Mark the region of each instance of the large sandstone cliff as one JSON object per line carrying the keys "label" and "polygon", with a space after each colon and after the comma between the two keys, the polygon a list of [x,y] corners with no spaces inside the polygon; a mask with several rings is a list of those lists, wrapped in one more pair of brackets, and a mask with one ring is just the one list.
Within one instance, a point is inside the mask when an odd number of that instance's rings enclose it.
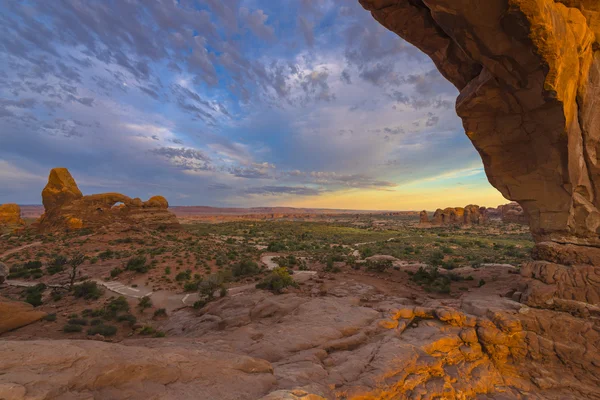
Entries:
{"label": "large sandstone cliff", "polygon": [[[466,133],[482,157],[488,179],[506,198],[519,202],[528,218],[537,244],[533,254],[540,261],[524,271],[567,271],[558,276],[562,279],[577,279],[583,267],[589,279],[572,283],[595,299],[600,291],[600,241],[600,161],[598,154],[600,139],[600,118],[595,106],[600,94],[600,2],[596,0],[489,0],[481,3],[468,0],[359,0],[376,20],[429,55],[443,75],[460,90],[455,109],[463,121]],[[539,299],[537,306],[553,306],[554,299],[574,300],[561,282],[550,277],[541,281],[545,295],[526,297]],[[529,277],[540,278],[533,272]]]}
{"label": "large sandstone cliff", "polygon": [[118,224],[149,228],[179,228],[179,223],[175,215],[168,211],[168,202],[163,196],[155,196],[144,202],[138,198],[133,198],[117,193],[106,193],[83,196],[72,176],[66,168],[56,168],[51,170],[48,183],[42,192],[43,203],[45,211],[39,221],[39,226],[42,231],[67,230],[75,230],[85,228],[96,229],[102,227],[109,227]]}

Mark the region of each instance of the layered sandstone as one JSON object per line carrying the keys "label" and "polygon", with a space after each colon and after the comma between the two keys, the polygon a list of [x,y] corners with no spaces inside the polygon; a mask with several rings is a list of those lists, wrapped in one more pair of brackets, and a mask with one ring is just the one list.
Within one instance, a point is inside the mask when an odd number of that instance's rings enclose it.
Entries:
{"label": "layered sandstone", "polygon": [[[379,22],[429,55],[439,70],[461,92],[455,105],[468,136],[481,155],[489,181],[507,198],[520,203],[528,219],[537,246],[534,255],[548,262],[539,267],[560,270],[560,265],[578,269],[590,262],[595,276],[600,274],[597,262],[600,258],[600,160],[598,156],[600,141],[600,124],[596,104],[600,94],[600,3],[596,0],[491,0],[475,4],[469,0],[358,0]],[[538,281],[536,285],[552,286],[559,296],[561,281],[550,284]],[[592,278],[588,284],[598,287],[600,283]],[[561,277],[580,275],[575,271]]]}
{"label": "layered sandstone", "polygon": [[154,229],[159,228],[179,228],[179,223],[175,215],[168,210],[168,202],[163,196],[155,196],[144,202],[138,198],[133,198],[117,193],[110,193],[96,194],[84,196],[69,172],[66,168],[55,168],[50,173],[48,183],[43,190],[42,197],[45,211],[39,221],[39,226],[42,231],[66,231],[77,230],[85,228],[94,229],[113,226],[117,224]]}
{"label": "layered sandstone", "polygon": [[19,205],[9,203],[0,205],[0,227],[17,228],[24,226],[25,224],[21,217],[21,210]]}

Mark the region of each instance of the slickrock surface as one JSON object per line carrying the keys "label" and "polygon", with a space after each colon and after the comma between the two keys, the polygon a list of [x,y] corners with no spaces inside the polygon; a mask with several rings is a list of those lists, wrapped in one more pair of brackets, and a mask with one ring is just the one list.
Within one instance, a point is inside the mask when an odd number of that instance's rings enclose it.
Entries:
{"label": "slickrock surface", "polygon": [[44,317],[47,313],[35,310],[33,306],[27,303],[9,300],[0,297],[0,334],[5,333],[37,321]]}
{"label": "slickrock surface", "polygon": [[193,399],[202,393],[202,399],[304,399],[505,399],[596,399],[600,394],[600,373],[598,344],[600,334],[590,319],[559,312],[532,308],[497,294],[522,278],[495,266],[496,280],[485,290],[466,293],[459,299],[422,299],[418,301],[384,294],[373,286],[342,277],[323,285],[318,278],[305,284],[320,293],[310,296],[294,293],[276,296],[267,292],[251,291],[218,300],[199,311],[187,309],[176,312],[161,326],[168,338],[127,340],[121,344],[66,340],[22,342],[0,341],[0,353],[7,354],[0,366],[0,399],[65,398],[67,392],[75,398],[148,399]]}
{"label": "slickrock surface", "polygon": [[[475,4],[469,0],[358,0],[376,20],[429,55],[443,75],[460,90],[455,109],[462,120],[467,135],[481,155],[489,181],[507,198],[517,202],[522,206],[537,244],[534,256],[549,263],[537,264],[536,269],[563,270],[561,266],[567,266],[573,270],[552,279],[539,279],[540,273],[524,275],[539,280],[532,283],[525,298],[534,299],[552,292],[562,301],[575,301],[572,297],[562,298],[564,285],[574,285],[560,280],[581,275],[588,265],[593,266],[593,276],[600,275],[600,161],[598,154],[600,139],[600,120],[596,107],[600,94],[600,2],[592,0],[491,0]],[[600,282],[594,278],[586,281],[586,290],[597,293]],[[545,305],[553,309],[557,303],[549,298]]]}
{"label": "slickrock surface", "polygon": [[48,183],[42,192],[42,197],[45,211],[39,221],[39,228],[43,231],[91,229],[121,225],[125,227],[166,228],[180,228],[176,216],[168,210],[168,202],[163,196],[155,196],[144,202],[138,198],[133,199],[118,193],[108,193],[83,196],[72,176],[66,168],[56,168],[51,170]]}
{"label": "slickrock surface", "polygon": [[0,205],[0,227],[17,228],[24,226],[25,224],[21,217],[21,209],[17,204],[13,204],[9,203]]}

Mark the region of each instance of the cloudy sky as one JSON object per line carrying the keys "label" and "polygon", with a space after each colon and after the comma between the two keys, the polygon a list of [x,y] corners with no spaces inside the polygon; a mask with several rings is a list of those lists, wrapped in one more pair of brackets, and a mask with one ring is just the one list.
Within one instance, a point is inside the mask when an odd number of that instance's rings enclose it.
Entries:
{"label": "cloudy sky", "polygon": [[404,210],[473,204],[495,206],[504,200],[487,182],[479,156],[468,141],[454,110],[455,88],[443,80],[428,58],[380,25],[354,0],[70,0],[34,1],[0,0],[0,203],[40,204],[40,193],[51,167],[68,167],[85,194],[116,191],[135,197],[165,194],[172,205],[252,206],[269,205],[339,208]]}

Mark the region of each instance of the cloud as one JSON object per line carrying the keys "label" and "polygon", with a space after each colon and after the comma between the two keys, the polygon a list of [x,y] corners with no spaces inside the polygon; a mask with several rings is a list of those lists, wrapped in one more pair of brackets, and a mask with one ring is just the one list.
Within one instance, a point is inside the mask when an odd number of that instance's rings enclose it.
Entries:
{"label": "cloud", "polygon": [[313,30],[314,28],[312,24],[307,21],[307,19],[302,16],[298,16],[298,24],[300,29],[302,33],[307,46],[312,47],[314,46],[315,39]]}
{"label": "cloud", "polygon": [[266,40],[274,40],[274,29],[266,24],[269,17],[263,12],[265,11],[259,9],[254,11],[251,11],[244,7],[241,7],[239,12],[241,19],[256,36]]}
{"label": "cloud", "polygon": [[248,189],[244,192],[247,194],[256,195],[274,196],[284,194],[300,196],[316,196],[323,193],[322,190],[306,187],[284,186],[262,186]]}
{"label": "cloud", "polygon": [[211,163],[211,159],[203,153],[195,149],[187,148],[163,147],[151,150],[150,152],[158,156],[168,159],[171,164],[186,170],[199,171],[209,171],[214,169]]}

